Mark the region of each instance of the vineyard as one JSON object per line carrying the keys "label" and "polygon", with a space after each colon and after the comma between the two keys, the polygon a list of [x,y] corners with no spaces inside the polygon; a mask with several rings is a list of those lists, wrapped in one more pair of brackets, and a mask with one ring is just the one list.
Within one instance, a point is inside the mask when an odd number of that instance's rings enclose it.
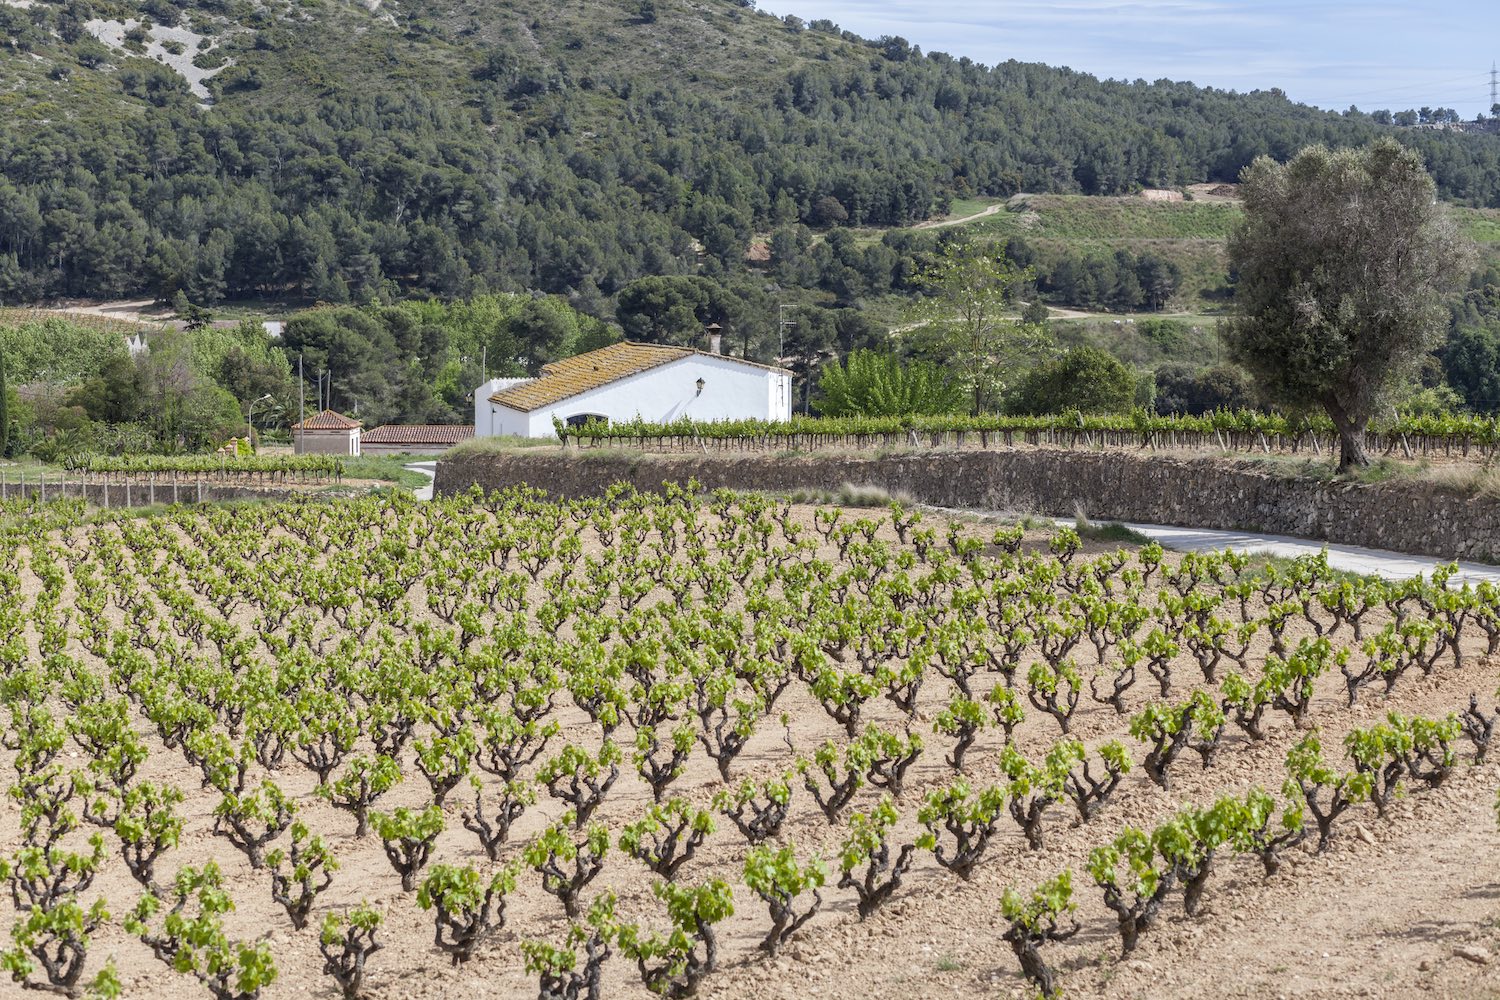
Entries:
{"label": "vineyard", "polygon": [[344,471],[344,460],[330,455],[191,455],[175,456],[153,455],[130,455],[114,456],[84,455],[65,460],[67,471],[84,473],[99,481],[128,482],[144,482],[153,477],[252,483],[319,483],[340,480]]}
{"label": "vineyard", "polygon": [[[1281,563],[1102,546],[1065,527],[1042,534],[904,509],[853,510],[670,487],[563,503],[526,490],[418,503],[397,495],[119,516],[74,504],[6,505],[0,516],[0,761],[11,791],[0,812],[0,914],[13,928],[0,967],[15,983],[67,996],[215,997],[745,997],[977,995],[1204,995],[1186,968],[1213,968],[1236,996],[1283,993],[1283,968],[1206,966],[1193,941],[1296,935],[1281,921],[1343,879],[1358,887],[1424,864],[1436,809],[1493,851],[1500,591],[1434,579],[1392,583],[1335,574],[1321,558]],[[1427,970],[1450,995],[1476,995],[1495,924],[1484,930],[1432,930],[1445,957],[1461,946],[1473,955]],[[1460,853],[1472,902],[1493,911],[1491,858]],[[1374,957],[1360,963],[1389,996],[1416,984]]]}
{"label": "vineyard", "polygon": [[[1044,416],[803,417],[781,422],[742,420],[698,422],[685,418],[666,423],[593,421],[575,425],[555,424],[560,440],[582,447],[627,447],[672,451],[729,451],[894,448],[908,445],[957,448],[1029,445],[1155,449],[1207,449],[1254,453],[1293,453],[1332,455],[1338,447],[1334,424],[1321,414],[1296,418],[1253,411],[1222,411],[1203,416],[1157,416],[1138,411],[1131,416],[1067,414]],[[1372,451],[1403,458],[1460,457],[1488,460],[1500,453],[1500,418],[1469,416],[1404,416],[1394,421],[1373,421],[1366,436]]]}

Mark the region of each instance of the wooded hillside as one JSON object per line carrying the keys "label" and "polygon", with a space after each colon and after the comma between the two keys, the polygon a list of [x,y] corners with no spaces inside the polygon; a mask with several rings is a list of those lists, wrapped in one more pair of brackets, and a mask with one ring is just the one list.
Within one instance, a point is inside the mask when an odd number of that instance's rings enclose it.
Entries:
{"label": "wooded hillside", "polygon": [[[1365,115],[1338,116],[1291,103],[1278,91],[1239,95],[1172,82],[1103,82],[1073,71],[1011,61],[989,69],[965,58],[922,52],[900,39],[863,40],[826,21],[781,20],[730,0],[568,2],[445,0],[254,2],[250,0],[39,0],[25,7],[0,3],[0,113],[13,125],[0,133],[0,300],[185,293],[196,303],[264,294],[362,302],[389,290],[459,296],[487,290],[537,289],[570,295],[580,308],[607,316],[610,296],[640,276],[700,273],[716,279],[742,270],[751,237],[783,228],[902,224],[944,212],[950,199],[1025,191],[1099,194],[1231,179],[1259,152],[1285,157],[1306,143],[1358,144],[1391,130]],[[1423,151],[1445,197],[1474,205],[1500,205],[1500,137],[1396,130]]]}

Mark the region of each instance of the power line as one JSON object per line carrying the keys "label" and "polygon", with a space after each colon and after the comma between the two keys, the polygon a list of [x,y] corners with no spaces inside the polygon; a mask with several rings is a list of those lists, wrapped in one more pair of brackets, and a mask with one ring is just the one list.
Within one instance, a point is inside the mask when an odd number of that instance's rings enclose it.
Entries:
{"label": "power line", "polygon": [[1479,74],[1466,74],[1462,76],[1440,81],[1433,81],[1421,83],[1411,83],[1392,86],[1350,95],[1345,95],[1346,99],[1354,99],[1374,97],[1381,98],[1393,97],[1410,92],[1420,92],[1467,82],[1477,82]]}

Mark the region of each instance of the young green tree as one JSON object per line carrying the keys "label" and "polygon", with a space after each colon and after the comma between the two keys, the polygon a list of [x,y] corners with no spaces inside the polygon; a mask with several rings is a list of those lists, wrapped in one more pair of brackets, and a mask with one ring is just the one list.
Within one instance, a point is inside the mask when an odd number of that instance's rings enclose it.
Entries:
{"label": "young green tree", "polygon": [[919,317],[929,336],[937,335],[942,355],[950,359],[961,374],[961,382],[975,415],[994,405],[1005,388],[1006,374],[1015,368],[1018,360],[1033,355],[1048,340],[1045,330],[1016,323],[1007,316],[1014,293],[1033,277],[1030,270],[1018,267],[1006,257],[1001,247],[954,241],[940,247],[936,256],[915,278],[926,294],[919,306]]}
{"label": "young green tree", "polygon": [[1238,273],[1236,316],[1228,325],[1228,339],[1235,359],[1249,369],[1272,400],[1291,407],[1322,407],[1337,426],[1340,438],[1340,472],[1370,463],[1363,439],[1367,422],[1404,373],[1430,348],[1445,326],[1440,294],[1469,271],[1470,250],[1436,203],[1434,184],[1419,154],[1387,138],[1362,149],[1332,151],[1320,145],[1305,148],[1284,166],[1263,155],[1243,172],[1244,221],[1229,242],[1231,263]]}
{"label": "young green tree", "polygon": [[920,360],[901,362],[891,354],[868,350],[856,350],[843,363],[833,362],[824,367],[818,382],[821,398],[815,402],[816,409],[825,416],[902,416],[953,413],[962,409],[965,401],[963,389],[945,376],[936,365]]}

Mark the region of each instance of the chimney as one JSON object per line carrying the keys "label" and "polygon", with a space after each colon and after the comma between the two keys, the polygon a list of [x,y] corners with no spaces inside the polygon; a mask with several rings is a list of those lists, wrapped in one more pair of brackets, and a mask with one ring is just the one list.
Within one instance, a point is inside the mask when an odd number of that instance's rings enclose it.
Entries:
{"label": "chimney", "polygon": [[708,335],[709,349],[709,353],[719,356],[722,352],[722,328],[717,322],[709,325],[706,329]]}

